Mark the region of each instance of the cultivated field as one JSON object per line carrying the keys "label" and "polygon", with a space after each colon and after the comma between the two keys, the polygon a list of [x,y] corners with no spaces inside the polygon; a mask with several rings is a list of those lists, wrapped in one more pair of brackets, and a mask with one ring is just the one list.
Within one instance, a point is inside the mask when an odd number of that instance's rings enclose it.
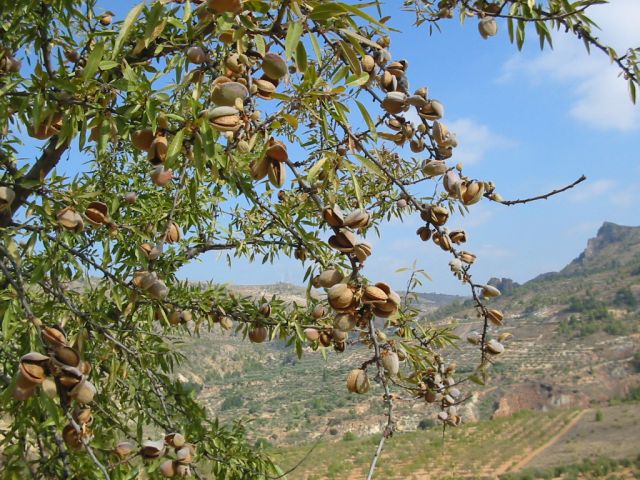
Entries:
{"label": "cultivated field", "polygon": [[[532,466],[543,468],[566,463],[577,463],[588,457],[635,458],[640,452],[640,404],[630,403],[602,408],[599,422],[595,420],[596,410],[556,410],[546,413],[522,411],[513,416],[464,425],[456,429],[447,429],[443,440],[442,430],[436,427],[425,431],[398,434],[387,443],[378,466],[380,478],[393,479],[493,478],[510,473],[519,472]],[[338,441],[320,443],[296,471],[287,478],[303,480],[356,479],[365,478],[369,462],[379,439],[378,435],[353,439],[348,435]],[[285,470],[301,460],[314,444],[313,443],[277,450],[276,457]]]}

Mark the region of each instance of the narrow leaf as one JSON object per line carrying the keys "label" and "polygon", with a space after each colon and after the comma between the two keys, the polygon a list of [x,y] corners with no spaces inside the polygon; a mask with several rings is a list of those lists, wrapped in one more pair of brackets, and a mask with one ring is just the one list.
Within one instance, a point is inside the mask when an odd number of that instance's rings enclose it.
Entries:
{"label": "narrow leaf", "polygon": [[359,208],[362,209],[364,208],[364,204],[362,196],[362,192],[358,181],[353,171],[351,171],[351,175],[358,204]]}
{"label": "narrow leaf", "polygon": [[287,31],[285,42],[285,59],[288,60],[292,57],[294,49],[297,45],[300,40],[301,35],[303,30],[302,22],[299,21],[294,23],[290,21]]}
{"label": "narrow leaf", "polygon": [[87,62],[83,71],[83,79],[86,81],[93,77],[97,71],[103,55],[104,53],[104,43],[101,42],[95,45],[88,57]]}
{"label": "narrow leaf", "polygon": [[145,4],[142,2],[131,9],[127,15],[123,23],[120,31],[114,45],[114,48],[111,55],[111,59],[115,59],[122,47],[125,41],[129,35],[132,27],[143,9]]}
{"label": "narrow leaf", "polygon": [[167,153],[166,161],[165,161],[167,168],[171,167],[175,158],[178,154],[181,151],[184,139],[184,130],[182,129],[177,132],[177,133],[172,140],[169,146]]}

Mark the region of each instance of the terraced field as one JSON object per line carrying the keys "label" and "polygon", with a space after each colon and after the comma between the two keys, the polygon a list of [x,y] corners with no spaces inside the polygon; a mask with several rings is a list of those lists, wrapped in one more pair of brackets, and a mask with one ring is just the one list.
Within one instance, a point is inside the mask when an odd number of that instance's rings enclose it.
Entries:
{"label": "terraced field", "polygon": [[[456,429],[448,429],[443,437],[441,428],[434,428],[430,430],[398,434],[388,442],[379,462],[379,478],[415,480],[433,478],[467,478],[492,477],[507,472],[567,428],[582,412],[578,410],[555,410],[548,413],[538,413],[522,411],[511,417],[464,425]],[[305,480],[360,479],[366,477],[366,469],[380,437],[374,435],[352,440],[345,439],[330,443],[320,443],[305,462],[287,478]],[[306,454],[313,444],[307,444],[276,451],[276,458],[285,469],[294,465]]]}

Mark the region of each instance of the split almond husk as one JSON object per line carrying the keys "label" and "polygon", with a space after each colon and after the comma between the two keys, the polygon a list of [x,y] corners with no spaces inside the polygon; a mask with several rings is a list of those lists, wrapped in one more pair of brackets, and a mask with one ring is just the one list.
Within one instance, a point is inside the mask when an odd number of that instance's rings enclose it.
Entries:
{"label": "split almond husk", "polygon": [[267,168],[267,173],[269,180],[274,187],[278,188],[282,188],[285,182],[286,178],[286,171],[281,162],[269,161]]}
{"label": "split almond husk", "polygon": [[185,437],[179,433],[170,433],[165,436],[165,443],[170,446],[176,448],[181,448],[185,445],[186,441]]}
{"label": "split almond husk", "polygon": [[458,256],[459,259],[464,262],[468,264],[472,264],[474,263],[476,259],[476,255],[470,252],[464,251],[459,251]]}
{"label": "split almond husk", "polygon": [[452,243],[459,245],[466,242],[467,240],[466,232],[463,230],[453,230],[449,232],[449,236]]}
{"label": "split almond husk", "polygon": [[426,161],[423,166],[422,171],[426,177],[431,178],[446,173],[448,168],[445,162],[441,160],[435,160],[431,159]]}
{"label": "split almond husk", "polygon": [[133,452],[136,446],[133,442],[128,441],[124,441],[117,444],[113,451],[120,459],[124,459],[129,457]]}
{"label": "split almond husk", "polygon": [[335,227],[342,227],[344,224],[344,217],[341,210],[339,206],[335,205],[337,206],[332,207],[328,207],[324,208],[322,214],[323,218],[330,226]]}
{"label": "split almond husk", "polygon": [[312,312],[312,316],[316,319],[319,319],[323,317],[327,314],[327,311],[324,305],[320,304],[319,304],[314,307],[314,308]]}
{"label": "split almond husk", "polygon": [[363,394],[367,392],[370,387],[370,383],[365,371],[361,369],[353,369],[348,373],[347,378],[347,387],[348,391],[354,393]]}
{"label": "split almond husk", "polygon": [[78,232],[82,231],[84,227],[84,222],[81,215],[76,212],[73,208],[69,207],[64,208],[56,214],[58,225],[67,230]]}
{"label": "split almond husk", "polygon": [[56,361],[63,365],[66,365],[72,367],[78,367],[80,363],[80,357],[77,351],[71,347],[65,346],[61,346],[55,350],[53,357]]}
{"label": "split almond husk", "polygon": [[389,92],[381,104],[382,108],[388,113],[393,114],[399,114],[408,109],[407,98],[406,94],[401,92],[393,91],[394,92]]}
{"label": "split almond husk", "polygon": [[351,253],[353,250],[357,241],[356,237],[350,230],[342,229],[330,237],[328,242],[331,247],[343,253]]}
{"label": "split almond husk", "polygon": [[353,251],[354,254],[360,263],[364,262],[372,253],[372,247],[370,243],[366,242],[360,242],[355,245]]}
{"label": "split almond husk", "polygon": [[66,445],[72,450],[80,450],[83,446],[81,439],[81,434],[71,425],[66,425],[62,433],[63,438]]}
{"label": "split almond husk", "polygon": [[165,241],[169,243],[173,243],[178,242],[181,238],[181,234],[179,226],[174,222],[172,222],[169,227],[166,234],[165,239]]}
{"label": "split almond husk", "polygon": [[140,453],[143,458],[152,459],[161,457],[165,452],[165,443],[164,438],[160,440],[156,441],[148,440],[142,443]]}
{"label": "split almond husk", "polygon": [[381,289],[375,286],[370,285],[365,288],[362,297],[362,302],[366,304],[371,304],[386,303],[388,299],[387,293]]}
{"label": "split almond husk", "polygon": [[498,326],[502,326],[504,317],[502,312],[500,310],[494,309],[487,309],[486,312],[487,317],[494,325]]}
{"label": "split almond husk", "polygon": [[343,225],[351,228],[358,229],[366,227],[368,224],[370,219],[370,215],[364,210],[360,209],[352,212],[344,218]]}
{"label": "split almond husk", "polygon": [[425,106],[420,109],[419,115],[423,118],[427,120],[438,120],[444,116],[444,106],[439,101],[435,100],[429,100]]}
{"label": "split almond husk", "polygon": [[465,205],[471,205],[476,203],[481,200],[483,196],[485,191],[483,182],[473,181],[469,183],[463,184],[461,191],[461,199]]}
{"label": "split almond husk", "polygon": [[100,226],[110,222],[109,216],[108,207],[104,202],[95,201],[90,203],[85,211],[85,215],[91,224],[95,226]]}
{"label": "split almond husk", "polygon": [[254,79],[254,85],[256,88],[256,95],[260,98],[266,100],[271,100],[276,90],[276,86],[271,82],[265,79]]}

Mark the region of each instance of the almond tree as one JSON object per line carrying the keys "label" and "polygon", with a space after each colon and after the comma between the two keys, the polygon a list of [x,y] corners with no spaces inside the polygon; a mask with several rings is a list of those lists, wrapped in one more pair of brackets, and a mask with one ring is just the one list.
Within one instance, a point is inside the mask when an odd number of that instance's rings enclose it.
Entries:
{"label": "almond tree", "polygon": [[[473,255],[465,231],[447,229],[449,219],[481,201],[515,205],[554,195],[583,181],[529,200],[503,200],[492,180],[471,178],[456,161],[456,136],[447,128],[444,105],[411,75],[409,61],[393,58],[387,24],[401,3],[375,1],[368,4],[322,0],[259,0],[157,1],[138,4],[127,12],[106,12],[93,0],[3,1],[0,10],[0,231],[1,395],[0,406],[0,463],[4,478],[114,478],[194,476],[201,478],[278,478],[283,472],[261,451],[250,448],[241,425],[220,425],[173,374],[184,357],[171,344],[176,337],[213,329],[235,329],[253,342],[283,341],[301,355],[305,347],[343,351],[357,343],[370,349],[369,359],[349,372],[345,387],[359,395],[371,390],[386,405],[387,421],[368,474],[371,479],[384,442],[395,433],[394,391],[431,404],[445,428],[463,421],[457,408],[474,382],[482,384],[493,359],[505,350],[499,329],[504,315],[486,302],[501,292],[472,278]],[[420,272],[416,270],[403,297],[382,278],[367,278],[366,264],[377,260],[367,240],[387,219],[419,216],[425,224],[416,232],[428,247],[450,252],[452,274],[467,286],[485,326],[467,340],[478,346],[478,367],[471,375],[457,375],[446,354],[455,337],[448,329],[426,324],[407,300]],[[604,51],[619,67],[634,99],[638,79],[637,48],[620,55],[600,42],[593,32],[587,9],[604,0],[440,0],[406,0],[402,7],[415,13],[415,27],[429,30],[454,16],[475,24],[485,39],[505,27],[519,48],[530,31],[550,46],[552,30],[564,30],[582,40],[589,49]],[[321,294],[321,301],[309,294],[307,306],[240,297],[217,285],[203,287],[176,280],[175,271],[209,251],[227,252],[230,263],[239,258],[276,262],[291,255],[301,262],[300,279]],[[57,167],[64,158],[72,165],[68,173]]]}

